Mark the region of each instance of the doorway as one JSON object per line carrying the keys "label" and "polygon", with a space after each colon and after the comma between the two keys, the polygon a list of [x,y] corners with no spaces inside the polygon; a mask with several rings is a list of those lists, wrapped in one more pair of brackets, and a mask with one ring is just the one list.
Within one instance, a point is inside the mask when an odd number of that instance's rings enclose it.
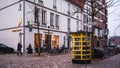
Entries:
{"label": "doorway", "polygon": [[51,35],[47,34],[45,34],[45,41],[43,47],[44,47],[44,51],[49,53],[51,49]]}
{"label": "doorway", "polygon": [[45,34],[45,46],[51,46],[51,35]]}

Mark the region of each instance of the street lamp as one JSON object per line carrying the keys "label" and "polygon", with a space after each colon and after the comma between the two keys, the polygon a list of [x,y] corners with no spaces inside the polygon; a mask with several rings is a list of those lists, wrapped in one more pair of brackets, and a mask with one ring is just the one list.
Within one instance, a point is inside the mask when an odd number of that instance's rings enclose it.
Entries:
{"label": "street lamp", "polygon": [[50,29],[49,31],[50,26],[48,26],[48,37],[47,35],[48,39],[48,44],[47,42],[48,46],[47,44],[48,48],[49,51],[51,49],[51,45],[50,41],[51,43],[50,36]]}
{"label": "street lamp", "polygon": [[37,22],[38,34],[38,54],[40,57],[40,35],[39,26],[39,22]]}

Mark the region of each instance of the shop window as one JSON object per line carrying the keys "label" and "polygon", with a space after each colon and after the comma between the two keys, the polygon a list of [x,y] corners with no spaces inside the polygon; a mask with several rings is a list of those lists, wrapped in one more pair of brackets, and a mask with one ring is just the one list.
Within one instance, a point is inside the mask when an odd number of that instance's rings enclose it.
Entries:
{"label": "shop window", "polygon": [[55,35],[54,38],[54,48],[58,48],[59,44],[59,36]]}

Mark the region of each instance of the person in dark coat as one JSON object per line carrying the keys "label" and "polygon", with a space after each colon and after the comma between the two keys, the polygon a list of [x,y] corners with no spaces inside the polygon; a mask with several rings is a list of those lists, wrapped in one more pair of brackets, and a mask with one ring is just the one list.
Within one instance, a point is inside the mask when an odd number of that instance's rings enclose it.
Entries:
{"label": "person in dark coat", "polygon": [[22,55],[21,48],[22,50],[22,46],[21,43],[18,43],[17,48],[17,56]]}
{"label": "person in dark coat", "polygon": [[27,53],[29,54],[32,54],[32,47],[30,43],[27,49]]}

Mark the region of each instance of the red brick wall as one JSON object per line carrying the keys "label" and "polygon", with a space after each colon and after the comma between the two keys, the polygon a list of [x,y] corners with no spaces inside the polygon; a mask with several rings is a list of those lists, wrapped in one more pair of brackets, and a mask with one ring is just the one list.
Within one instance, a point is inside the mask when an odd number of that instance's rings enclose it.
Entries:
{"label": "red brick wall", "polygon": [[72,3],[76,5],[81,8],[83,8],[85,4],[85,0],[65,0]]}

